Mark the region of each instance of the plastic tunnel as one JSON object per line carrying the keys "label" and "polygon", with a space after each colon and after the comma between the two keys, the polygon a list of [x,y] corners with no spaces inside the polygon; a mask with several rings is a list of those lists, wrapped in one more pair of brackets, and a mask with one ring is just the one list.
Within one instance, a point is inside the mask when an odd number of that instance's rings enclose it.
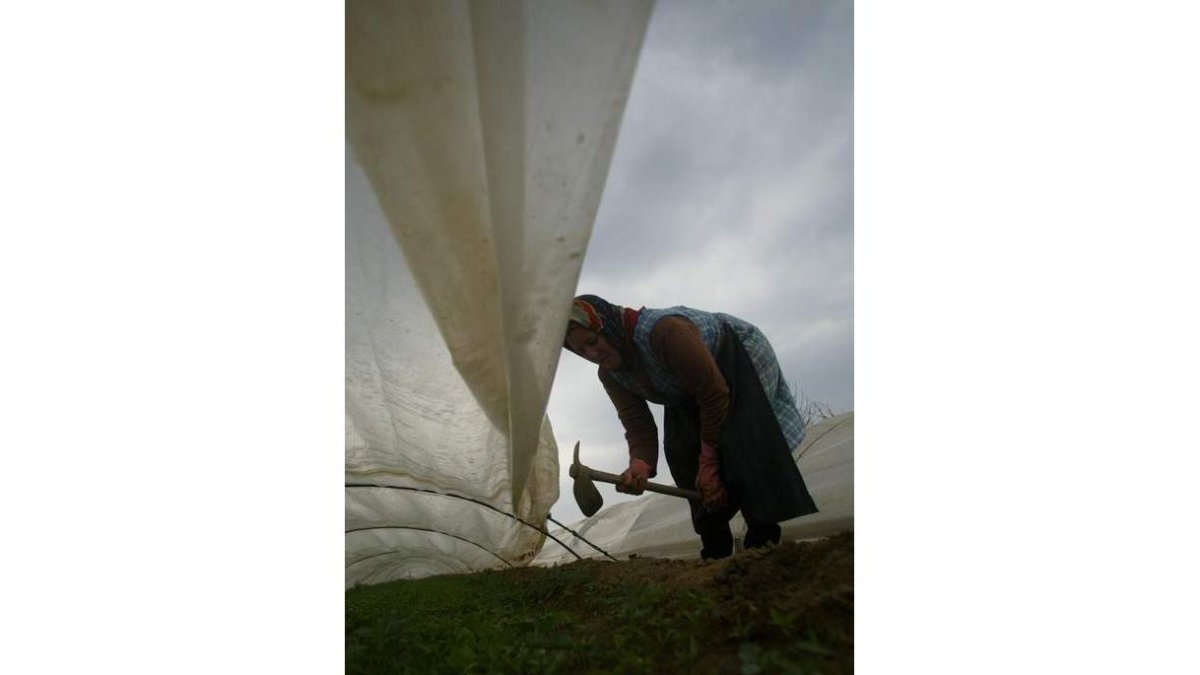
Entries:
{"label": "plastic tunnel", "polygon": [[355,0],[346,4],[346,127],[346,585],[530,563],[543,544],[546,515],[558,496],[558,452],[544,412],[560,354],[563,325],[578,279],[650,13],[651,2]]}

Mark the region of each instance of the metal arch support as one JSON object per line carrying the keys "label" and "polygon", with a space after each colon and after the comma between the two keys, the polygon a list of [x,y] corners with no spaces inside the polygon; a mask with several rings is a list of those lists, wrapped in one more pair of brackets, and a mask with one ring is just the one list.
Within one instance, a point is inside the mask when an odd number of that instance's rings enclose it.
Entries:
{"label": "metal arch support", "polygon": [[524,520],[513,514],[503,511],[492,505],[482,501],[456,494],[440,492],[433,490],[403,486],[384,485],[365,483],[345,483],[344,488],[374,488],[393,489],[424,493],[453,498],[470,502],[485,507],[538,531],[554,541],[571,553],[578,560],[583,560],[581,556],[563,542],[546,530]]}
{"label": "metal arch support", "polygon": [[[355,528],[344,532],[348,534],[365,531],[389,529],[397,529],[421,531],[447,536],[472,545],[488,553],[498,559],[509,567],[514,567],[514,565],[499,555],[478,543],[454,534],[432,529],[410,526],[371,526],[373,527]],[[346,568],[368,559],[391,553],[398,553],[398,551],[394,551],[374,555],[359,559],[347,565]]]}

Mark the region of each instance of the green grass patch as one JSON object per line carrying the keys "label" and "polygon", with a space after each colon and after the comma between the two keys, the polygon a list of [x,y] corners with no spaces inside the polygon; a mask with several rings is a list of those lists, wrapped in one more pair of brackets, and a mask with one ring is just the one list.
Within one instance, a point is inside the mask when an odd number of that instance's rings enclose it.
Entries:
{"label": "green grass patch", "polygon": [[[717,573],[719,565],[702,569],[696,563],[639,560],[616,563],[589,561],[553,568],[505,570],[395,582],[351,589],[346,594],[346,672],[350,674],[424,673],[845,673],[852,672],[852,587],[823,585],[819,593],[803,595],[786,580],[773,582],[760,593],[746,587],[748,576],[740,574],[736,584]],[[676,583],[690,573],[690,582]],[[713,578],[697,580],[704,573]]]}

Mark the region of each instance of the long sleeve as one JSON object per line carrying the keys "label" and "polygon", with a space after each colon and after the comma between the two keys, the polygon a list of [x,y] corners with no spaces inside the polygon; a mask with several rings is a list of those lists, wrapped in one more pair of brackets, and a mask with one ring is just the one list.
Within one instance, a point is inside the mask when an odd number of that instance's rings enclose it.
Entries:
{"label": "long sleeve", "polygon": [[610,377],[600,368],[598,375],[626,431],[625,435],[629,448],[630,457],[641,459],[651,466],[651,477],[655,477],[659,449],[657,427],[646,401],[630,392]]}
{"label": "long sleeve", "polygon": [[714,359],[703,340],[698,327],[686,318],[678,316],[670,316],[662,319],[656,324],[650,335],[651,347],[657,356],[677,378],[687,392],[695,398],[699,409],[702,439],[715,447],[718,443],[721,429],[727,417],[730,403],[729,389]]}

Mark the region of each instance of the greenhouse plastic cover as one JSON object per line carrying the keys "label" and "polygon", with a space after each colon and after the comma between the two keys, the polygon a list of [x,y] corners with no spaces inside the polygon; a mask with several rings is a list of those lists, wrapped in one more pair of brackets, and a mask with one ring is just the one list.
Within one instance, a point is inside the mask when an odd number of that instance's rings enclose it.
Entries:
{"label": "greenhouse plastic cover", "polygon": [[444,0],[423,2],[355,0],[346,4],[347,223],[346,227],[346,585],[529,563],[541,547],[545,535],[520,521],[541,527],[558,494],[557,448],[544,413],[561,348],[563,329],[584,257],[651,8],[651,2]]}
{"label": "greenhouse plastic cover", "polygon": [[[583,520],[567,526],[581,536],[576,536],[561,528],[549,532],[581,557],[603,557],[601,553],[583,539],[617,558],[635,554],[640,556],[682,559],[699,559],[700,539],[693,531],[687,502],[680,498],[648,493],[634,499],[610,506]],[[807,431],[805,439],[793,453],[819,512],[781,523],[783,540],[797,540],[821,537],[853,529],[853,413],[849,412],[814,424]],[[541,566],[569,562],[577,558],[560,544],[550,540],[532,564]],[[740,513],[731,523],[737,545],[747,529]]]}

